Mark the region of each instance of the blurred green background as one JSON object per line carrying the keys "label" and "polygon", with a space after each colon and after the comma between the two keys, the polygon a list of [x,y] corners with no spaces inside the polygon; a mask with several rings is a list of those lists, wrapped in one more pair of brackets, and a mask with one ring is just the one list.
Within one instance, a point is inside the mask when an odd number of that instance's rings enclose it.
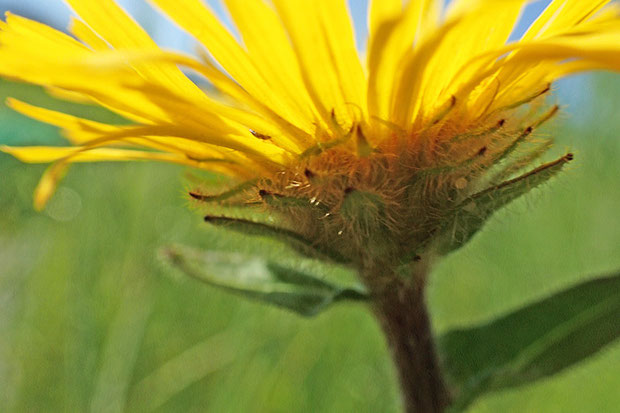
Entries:
{"label": "blurred green background", "polygon": [[[206,412],[399,412],[399,401],[394,373],[379,329],[363,305],[341,305],[313,319],[304,319],[280,310],[247,301],[171,274],[156,258],[158,248],[176,242],[192,245],[226,248],[234,243],[236,237],[204,227],[200,215],[190,210],[185,195],[190,171],[174,166],[140,163],[75,165],[44,212],[38,213],[32,209],[32,192],[45,166],[24,165],[0,153],[0,412],[118,412],[123,411]],[[576,160],[561,177],[502,211],[469,246],[446,259],[433,274],[429,298],[436,332],[488,320],[576,283],[620,267],[620,119],[618,114],[620,80],[612,75],[596,75],[580,105],[567,108],[552,132],[558,137],[557,154],[569,149],[576,152]],[[553,378],[483,398],[470,407],[470,412],[615,412],[620,404],[620,345],[615,345]],[[0,109],[0,144],[62,144],[56,130],[4,109]],[[55,102],[37,88],[1,82],[0,97],[15,96],[33,103],[56,107],[105,121],[111,117],[99,109]],[[253,239],[245,243],[247,249],[270,249],[275,256],[282,252],[272,245]]]}

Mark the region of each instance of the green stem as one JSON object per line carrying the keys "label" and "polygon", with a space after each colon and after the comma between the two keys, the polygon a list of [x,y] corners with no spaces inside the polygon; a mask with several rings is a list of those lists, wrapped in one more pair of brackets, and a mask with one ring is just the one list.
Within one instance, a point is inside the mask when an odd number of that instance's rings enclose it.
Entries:
{"label": "green stem", "polygon": [[445,411],[451,402],[451,397],[443,377],[436,352],[429,318],[424,299],[424,276],[405,280],[383,266],[374,266],[361,272],[371,291],[373,302],[373,310],[382,328],[391,351],[400,382],[405,413],[440,413]]}

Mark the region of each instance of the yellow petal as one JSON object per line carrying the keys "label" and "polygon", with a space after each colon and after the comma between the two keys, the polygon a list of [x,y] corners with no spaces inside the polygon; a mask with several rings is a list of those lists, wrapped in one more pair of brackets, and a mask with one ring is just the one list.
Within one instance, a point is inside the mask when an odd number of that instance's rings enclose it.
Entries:
{"label": "yellow petal", "polygon": [[196,167],[204,167],[208,163],[228,163],[233,164],[233,162],[224,158],[217,158],[215,157],[198,161],[190,159],[179,154],[136,150],[130,149],[106,148],[97,148],[85,150],[81,148],[71,147],[49,147],[43,146],[21,147],[16,147],[0,146],[1,151],[11,155],[23,162],[30,163],[50,163],[65,159],[70,159],[71,163],[110,161],[134,161],[143,160],[158,161],[181,164]]}
{"label": "yellow petal", "polygon": [[433,75],[429,63],[433,57],[437,49],[441,47],[447,36],[458,24],[460,20],[454,20],[445,24],[440,28],[416,50],[405,57],[402,65],[403,69],[399,77],[397,77],[395,84],[395,97],[392,99],[390,120],[399,126],[404,129],[408,129],[415,112],[419,107],[421,101],[420,96],[421,91],[426,82],[428,77]]}
{"label": "yellow petal", "polygon": [[101,123],[80,118],[60,112],[31,105],[10,97],[7,101],[7,106],[16,111],[24,115],[40,121],[51,124],[69,131],[78,132],[83,132],[79,134],[75,133],[72,137],[71,143],[76,144],[80,144],[104,134],[113,132],[118,129],[114,126]]}
{"label": "yellow petal", "polygon": [[[283,161],[281,150],[271,144],[252,139],[252,144],[241,136],[213,134],[207,130],[201,131],[197,128],[185,128],[173,125],[129,126],[114,126],[88,120],[55,111],[34,106],[13,99],[9,99],[9,104],[12,108],[28,116],[63,128],[73,143],[84,144],[91,146],[98,146],[121,142],[139,144],[157,149],[171,149],[186,153],[194,158],[203,157],[205,151],[210,152],[202,145],[209,144],[237,150],[256,159],[261,159],[267,163]],[[183,146],[179,146],[179,142],[188,141]],[[189,145],[189,141],[194,141],[193,145]]]}
{"label": "yellow petal", "polygon": [[[345,102],[354,105],[349,111],[353,117],[361,111],[364,118],[366,117],[366,107],[365,103],[367,82],[357,51],[351,17],[345,0],[316,0],[321,19],[318,23],[322,25],[325,38],[325,46],[331,56]],[[321,47],[316,45],[313,47]]]}
{"label": "yellow petal", "polygon": [[226,71],[249,93],[267,106],[272,108],[274,112],[291,123],[305,130],[311,130],[307,119],[301,116],[282,95],[274,92],[270,85],[269,79],[264,78],[257,69],[255,64],[232,36],[206,6],[198,0],[150,0],[181,27],[191,34],[205,46],[209,52]]}
{"label": "yellow petal", "polygon": [[[434,19],[438,6],[435,0],[411,0],[404,11],[393,18],[385,20],[383,24],[376,27],[371,35],[368,54],[368,69],[369,73],[368,88],[368,110],[371,116],[387,120],[394,93],[400,86],[393,81],[401,74],[403,60],[407,54],[412,53],[412,45],[417,48],[421,40],[427,36],[428,27],[434,28]],[[381,12],[385,14],[393,13],[397,6],[393,5],[389,9]]]}
{"label": "yellow petal", "polygon": [[237,28],[241,35],[249,57],[263,78],[267,79],[274,92],[279,94],[289,102],[306,122],[302,127],[307,130],[312,130],[311,123],[317,117],[316,109],[305,87],[297,60],[281,21],[273,9],[262,0],[225,0],[226,5]]}
{"label": "yellow petal", "polygon": [[[330,5],[323,1],[317,2],[310,0],[303,0],[292,2],[285,0],[275,0],[273,3],[288,32],[303,73],[304,80],[311,96],[322,117],[325,125],[331,126],[333,122],[331,113],[334,112],[339,119],[349,124],[359,117],[359,112],[366,110],[361,108],[354,91],[350,90],[351,85],[358,82],[359,74],[356,69],[352,69],[353,83],[349,82],[344,83],[340,80],[346,70],[345,65],[351,63],[337,62],[341,57],[335,55],[336,47],[350,56],[350,46],[352,42],[350,24],[345,7],[341,0],[335,0],[336,4]],[[336,46],[333,32],[327,33],[327,24],[336,24],[340,25],[339,29],[345,38],[341,40],[341,44]],[[352,63],[354,68],[360,62],[356,55]]]}
{"label": "yellow petal", "polygon": [[444,103],[452,98],[456,91],[453,81],[456,76],[468,76],[466,64],[471,56],[502,47],[508,39],[516,23],[527,0],[507,0],[490,2],[483,0],[454,0],[448,13],[449,19],[460,19],[460,23],[448,35],[437,49],[427,69],[426,78],[417,104],[414,109],[415,127],[420,127],[423,122],[433,119]]}
{"label": "yellow petal", "polygon": [[7,12],[5,22],[0,22],[0,28],[2,29],[3,45],[10,42],[5,38],[26,37],[30,37],[30,42],[36,42],[38,46],[48,46],[46,48],[39,50],[40,53],[53,55],[68,49],[70,50],[79,49],[85,52],[87,51],[86,47],[71,37],[44,24]]}
{"label": "yellow petal", "polygon": [[[548,88],[548,83],[554,80],[563,73],[570,73],[580,68],[602,68],[613,69],[617,68],[617,55],[620,38],[618,34],[618,8],[611,7],[601,10],[605,2],[588,3],[582,2],[577,6],[575,2],[567,0],[563,2],[553,2],[532,27],[522,41],[504,46],[493,48],[474,56],[464,63],[439,101],[443,101],[450,97],[445,94],[450,92],[466,103],[467,117],[474,120],[485,112],[498,110],[512,105],[516,102],[523,101]],[[585,59],[577,65],[572,64],[563,71],[560,66],[561,61],[575,59]]]}
{"label": "yellow petal", "polygon": [[93,53],[84,45],[64,34],[39,23],[13,15],[8,15],[6,23],[0,23],[0,37],[2,44],[0,48],[0,75],[49,87],[54,87],[73,92],[88,95],[106,107],[126,117],[139,121],[149,120],[153,121],[169,119],[168,115],[142,95],[123,86],[120,82],[131,84],[145,81],[136,73],[125,69],[114,75],[102,73],[86,73],[83,67],[72,67],[71,63],[87,57]]}
{"label": "yellow petal", "polygon": [[[142,123],[177,123],[181,130],[193,127],[202,134],[213,137],[222,136],[225,142],[227,134],[244,135],[250,146],[264,149],[265,154],[277,153],[274,144],[290,152],[299,153],[305,148],[299,143],[290,139],[303,139],[306,135],[276,115],[278,129],[264,127],[266,122],[259,117],[215,102],[207,97],[169,61],[162,61],[161,52],[140,29],[121,38],[111,37],[122,46],[132,45],[126,39],[136,38],[134,44],[146,45],[137,54],[151,54],[156,57],[150,60],[140,58],[130,59],[132,51],[108,51],[95,54],[80,43],[59,32],[28,20],[14,17],[3,28],[2,36],[4,41],[0,54],[3,63],[0,67],[0,74],[86,96],[121,115]],[[273,136],[272,143],[256,142],[250,133],[250,129]],[[181,75],[180,85],[189,82],[193,92],[187,93],[185,89],[173,81],[176,75]],[[111,9],[128,19],[116,6],[110,7],[108,2],[102,2],[98,5],[105,10]],[[134,66],[142,69],[143,77],[130,69],[127,62],[135,62]],[[40,53],[40,49],[50,51],[55,41],[60,44],[52,54]],[[91,17],[92,10],[85,6],[80,11]],[[107,65],[102,63],[107,60],[114,63]]]}
{"label": "yellow petal", "polygon": [[141,151],[111,148],[99,148],[84,150],[79,148],[63,147],[14,147],[0,146],[0,150],[11,155],[24,162],[35,163],[44,163],[55,162],[46,170],[34,192],[34,207],[38,210],[42,210],[55,191],[59,181],[63,178],[67,171],[70,163],[112,161],[155,161],[179,164],[236,176],[248,175],[238,167],[239,166],[226,159],[220,158],[205,159],[200,161],[193,160],[179,154]]}
{"label": "yellow petal", "polygon": [[94,104],[93,100],[87,96],[83,94],[53,86],[47,86],[46,90],[49,95],[58,99],[72,102],[82,104]]}
{"label": "yellow petal", "polygon": [[[68,164],[64,163],[58,163],[50,166],[45,172],[39,182],[34,191],[33,201],[35,210],[40,211],[43,209],[56,190],[58,183],[64,176],[68,169]],[[2,147],[0,150],[4,150]]]}
{"label": "yellow petal", "polygon": [[85,44],[93,49],[98,51],[109,50],[110,46],[96,33],[82,21],[72,16],[69,29],[72,34]]}
{"label": "yellow petal", "polygon": [[369,40],[368,47],[370,50],[370,45],[374,43],[373,37],[377,34],[381,26],[391,20],[397,19],[402,11],[403,4],[402,0],[371,0],[369,3]]}
{"label": "yellow petal", "polygon": [[[496,76],[502,84],[502,90],[491,110],[520,100],[561,76],[578,71],[600,69],[620,71],[620,31],[616,30],[605,34],[559,37],[543,40],[517,44],[515,53],[501,65],[501,69]],[[564,64],[568,66],[563,69]]]}
{"label": "yellow petal", "polygon": [[[107,135],[122,134],[124,130],[135,130],[133,126],[119,126],[106,124],[81,118],[60,112],[35,106],[11,98],[7,100],[8,107],[34,119],[51,124],[63,129],[64,135],[75,145],[86,144],[96,139]],[[168,137],[147,136],[135,138],[128,137],[122,141],[128,143],[165,151],[175,152],[186,156],[192,159],[203,159],[221,156],[220,152],[210,145],[178,137]]]}
{"label": "yellow petal", "polygon": [[611,1],[609,0],[597,0],[591,1],[569,0],[553,0],[545,10],[530,27],[521,40],[525,41],[552,36],[566,31],[570,31],[574,26],[586,20],[591,17]]}
{"label": "yellow petal", "polygon": [[[155,43],[141,27],[112,0],[66,0],[71,8],[102,38],[114,48],[123,49],[144,49],[148,50],[159,49]],[[179,91],[184,94],[198,98],[203,95],[199,88],[176,67],[153,65],[146,64],[135,68],[141,73],[155,81],[161,82],[161,84]]]}
{"label": "yellow petal", "polygon": [[[95,72],[107,69],[113,70],[123,66],[130,62],[135,63],[144,62],[162,64],[178,64],[195,70],[209,79],[223,92],[234,98],[240,103],[245,103],[264,117],[226,105],[205,97],[195,104],[188,108],[190,112],[182,111],[185,115],[195,112],[199,113],[196,118],[198,125],[209,124],[212,129],[216,127],[221,117],[240,123],[243,130],[255,130],[270,135],[273,139],[273,143],[292,153],[299,153],[312,144],[313,137],[285,120],[262,102],[258,101],[248,94],[233,81],[213,67],[198,61],[191,57],[178,53],[159,50],[147,51],[116,51],[102,52],[75,63],[76,66],[86,65],[86,70]],[[181,106],[177,100],[187,99],[164,89],[159,88],[157,93],[153,93],[153,102],[161,102],[160,107],[168,106],[167,102],[177,102],[170,107],[171,119]],[[164,100],[159,100],[155,95],[165,95]],[[148,98],[149,94],[146,87],[142,87]],[[227,134],[226,130],[222,130],[218,133]]]}

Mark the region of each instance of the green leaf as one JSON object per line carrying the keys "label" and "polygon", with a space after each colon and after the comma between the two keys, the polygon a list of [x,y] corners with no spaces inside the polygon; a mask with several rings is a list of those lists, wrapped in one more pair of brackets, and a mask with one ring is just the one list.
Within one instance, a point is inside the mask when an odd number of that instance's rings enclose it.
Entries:
{"label": "green leaf", "polygon": [[209,285],[221,288],[240,295],[290,310],[304,316],[314,316],[333,303],[345,300],[366,300],[367,296],[364,290],[359,286],[346,287],[338,286],[315,276],[286,265],[276,263],[259,256],[253,256],[237,253],[214,251],[202,251],[185,247],[176,246],[166,248],[162,254],[165,261],[186,275]]}
{"label": "green leaf", "polygon": [[620,336],[620,274],[583,283],[535,303],[487,324],[468,329],[449,332],[439,339],[439,346],[447,373],[460,395],[454,408],[463,409],[475,399],[486,393],[529,383],[555,374],[594,354]]}

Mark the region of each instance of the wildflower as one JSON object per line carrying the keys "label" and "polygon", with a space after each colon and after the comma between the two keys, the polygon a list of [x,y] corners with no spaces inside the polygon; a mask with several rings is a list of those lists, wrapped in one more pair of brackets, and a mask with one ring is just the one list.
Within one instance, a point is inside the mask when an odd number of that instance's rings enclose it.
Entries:
{"label": "wildflower", "polygon": [[[366,69],[360,62],[345,1],[225,1],[243,40],[239,43],[208,8],[196,0],[152,2],[205,47],[198,58],[159,49],[144,31],[111,0],[69,0],[79,19],[72,20],[71,37],[38,23],[9,14],[0,34],[1,75],[42,85],[61,97],[99,104],[133,122],[129,125],[103,124],[10,99],[8,104],[19,112],[61,128],[72,147],[1,147],[5,151],[27,162],[52,162],[35,192],[35,207],[42,208],[70,163],[118,160],[151,160],[177,163],[228,175],[243,183],[226,198],[261,202],[309,241],[362,266],[380,256],[391,257],[402,263],[418,261],[431,244],[440,254],[464,243],[495,209],[557,172],[573,155],[567,155],[519,178],[506,181],[544,154],[553,142],[535,137],[537,128],[558,113],[558,106],[544,107],[553,80],[573,72],[592,69],[620,69],[618,7],[606,1],[553,1],[518,42],[507,42],[526,1],[455,1],[443,17],[438,1],[374,1],[371,5]],[[179,67],[196,71],[217,89],[217,93],[204,92],[181,71]],[[222,201],[223,197],[197,193],[190,194],[201,201]],[[210,223],[232,223],[223,217]]]}
{"label": "wildflower", "polygon": [[[235,217],[208,215],[205,221],[245,233],[271,235],[285,240],[305,254],[354,265],[376,297],[375,307],[396,354],[405,388],[417,388],[408,395],[410,404],[429,411],[445,405],[448,397],[436,369],[426,312],[419,304],[430,259],[464,245],[494,211],[556,174],[573,157],[571,153],[532,169],[532,165],[551,148],[552,140],[539,137],[536,129],[556,115],[560,106],[546,104],[555,79],[585,70],[620,70],[620,15],[618,6],[609,1],[553,0],[518,42],[509,40],[527,0],[455,0],[444,13],[438,0],[372,0],[366,65],[359,58],[345,0],[224,0],[242,40],[238,41],[200,0],[154,0],[150,1],[203,45],[198,57],[161,49],[113,0],[66,0],[77,14],[67,35],[36,22],[9,14],[0,27],[0,76],[43,86],[58,97],[101,105],[132,122],[121,125],[105,124],[9,99],[10,107],[35,119],[58,126],[71,145],[66,147],[0,147],[4,151],[26,162],[52,163],[35,191],[35,207],[42,208],[70,163],[140,159],[175,163],[228,175],[238,184],[219,194],[192,191],[196,202],[261,206],[280,219],[278,227]],[[204,91],[182,69],[202,76],[217,92]],[[428,379],[420,379],[420,365],[429,369]],[[416,336],[411,338],[402,326],[413,326]],[[400,276],[403,267],[410,276]]]}
{"label": "wildflower", "polygon": [[[71,21],[71,37],[34,21],[8,14],[0,35],[1,76],[41,85],[61,97],[99,104],[133,122],[129,125],[108,125],[9,99],[8,104],[17,111],[61,128],[71,147],[1,147],[5,151],[26,162],[52,162],[35,192],[35,207],[42,208],[70,163],[119,160],[150,160],[176,163],[215,171],[249,183],[230,197],[259,200],[287,220],[306,238],[360,264],[371,253],[419,261],[421,252],[442,232],[451,231],[449,244],[465,242],[471,235],[471,225],[454,221],[464,210],[470,220],[483,220],[498,206],[484,204],[485,193],[515,193],[495,201],[502,205],[526,189],[514,190],[517,184],[531,186],[541,171],[551,175],[572,157],[566,156],[531,175],[503,183],[544,154],[552,141],[535,138],[537,128],[557,113],[558,105],[545,109],[545,98],[556,78],[579,71],[597,69],[620,70],[620,27],[617,6],[605,1],[554,0],[518,42],[507,41],[527,1],[455,1],[443,17],[439,1],[372,1],[366,67],[360,62],[345,1],[227,0],[226,4],[243,41],[237,42],[208,7],[195,0],[151,2],[205,46],[199,58],[159,49],[149,37],[113,0],[68,0],[79,18]],[[204,92],[181,71],[179,67],[196,71],[217,89],[217,93]],[[218,198],[196,193],[192,196],[203,201]]]}

